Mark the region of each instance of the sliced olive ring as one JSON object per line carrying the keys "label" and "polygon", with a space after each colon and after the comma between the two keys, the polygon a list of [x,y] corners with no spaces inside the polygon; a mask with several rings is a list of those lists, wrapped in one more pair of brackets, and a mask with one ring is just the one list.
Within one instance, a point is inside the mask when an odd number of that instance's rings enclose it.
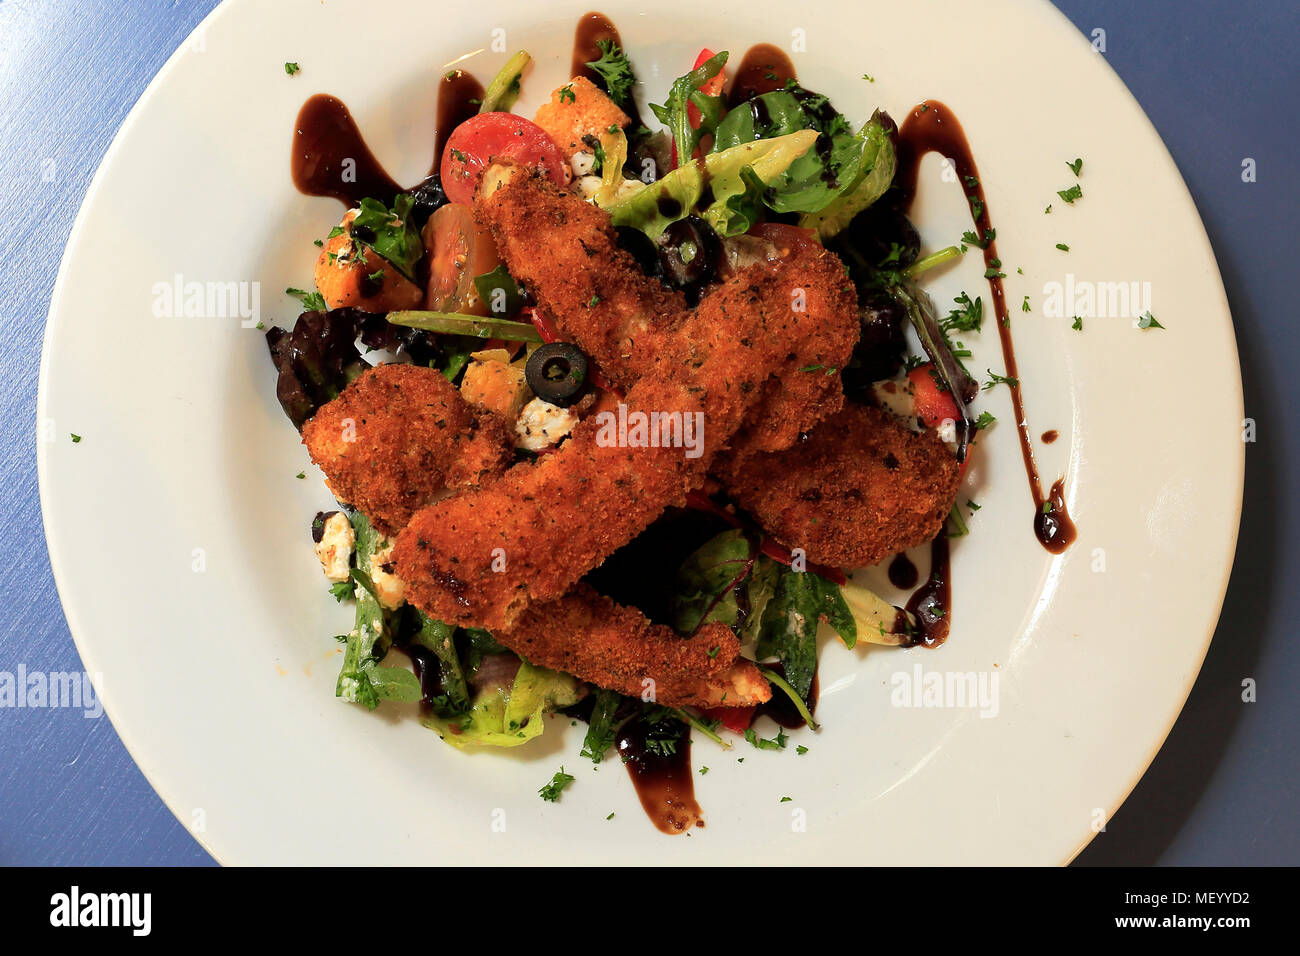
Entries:
{"label": "sliced olive ring", "polygon": [[543,345],[536,349],[529,358],[525,370],[527,383],[537,397],[556,406],[568,406],[579,396],[588,382],[588,358],[582,351],[572,344],[556,342]]}

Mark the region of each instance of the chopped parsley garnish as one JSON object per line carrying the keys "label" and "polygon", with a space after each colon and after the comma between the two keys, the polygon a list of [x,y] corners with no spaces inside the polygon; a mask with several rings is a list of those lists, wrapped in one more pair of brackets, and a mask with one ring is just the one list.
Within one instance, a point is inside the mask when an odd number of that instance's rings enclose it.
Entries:
{"label": "chopped parsley garnish", "polygon": [[701,766],[697,772],[702,775],[709,773],[709,766]]}
{"label": "chopped parsley garnish", "polygon": [[651,753],[663,757],[671,756],[676,753],[677,745],[677,741],[672,739],[662,739],[650,738],[645,741],[647,750]]}
{"label": "chopped parsley garnish", "polygon": [[587,61],[586,65],[598,74],[603,79],[607,94],[617,104],[625,102],[630,98],[635,81],[629,60],[616,44],[609,40],[598,40],[597,45],[601,55],[597,61]]}
{"label": "chopped parsley garnish", "polygon": [[605,818],[607,822],[608,821],[613,819],[616,813],[612,812]]}
{"label": "chopped parsley garnish", "polygon": [[1075,316],[1071,327],[1075,330],[1082,331],[1083,329],[1083,320],[1080,316]]}
{"label": "chopped parsley garnish", "polygon": [[1057,191],[1058,196],[1067,203],[1070,204],[1083,196],[1082,190],[1079,184],[1075,184],[1066,190]]}
{"label": "chopped parsley garnish", "polygon": [[71,433],[71,439],[73,443],[80,443],[83,437],[75,433]]}
{"label": "chopped parsley garnish", "polygon": [[1028,295],[1025,295],[1023,299],[1022,306],[1022,312],[1030,312],[1031,308]]}
{"label": "chopped parsley garnish", "polygon": [[601,297],[597,294],[593,294],[588,302],[588,308],[593,307],[601,301]]}
{"label": "chopped parsley garnish", "polygon": [[1138,321],[1138,327],[1143,330],[1152,328],[1164,329],[1164,326],[1159,323],[1148,310]]}
{"label": "chopped parsley garnish", "polygon": [[766,739],[758,737],[756,731],[751,727],[744,732],[744,738],[756,748],[762,750],[784,750],[789,737],[779,728],[775,739]]}
{"label": "chopped parsley garnish", "polygon": [[968,499],[967,504],[968,509],[973,512],[980,510],[981,506],[974,501]]}
{"label": "chopped parsley garnish", "polygon": [[379,269],[372,273],[368,274],[367,278],[372,282],[376,282],[377,283],[382,281],[384,276],[384,269]]}
{"label": "chopped parsley garnish", "polygon": [[809,372],[821,370],[825,367],[819,364],[815,364],[799,368],[798,371],[803,372]]}
{"label": "chopped parsley garnish", "polygon": [[984,278],[989,279],[998,279],[1005,278],[1005,273],[1001,272],[996,266],[991,266],[984,272]]}
{"label": "chopped parsley garnish", "polygon": [[1051,513],[1053,507],[1051,501],[1044,501],[1041,507],[1041,513],[1045,515]]}
{"label": "chopped parsley garnish", "polygon": [[320,238],[313,240],[313,244],[318,248],[323,247],[324,243]]}
{"label": "chopped parsley garnish", "polygon": [[978,430],[984,430],[988,428],[996,422],[996,417],[984,410],[974,422],[974,427]]}
{"label": "chopped parsley garnish", "polygon": [[1073,162],[1068,162],[1067,165],[1074,173],[1076,177],[1080,175],[1081,169],[1084,161],[1080,158],[1076,158]]}
{"label": "chopped parsley garnish", "polygon": [[977,221],[982,217],[984,210],[984,203],[975,195],[968,196],[973,217]]}
{"label": "chopped parsley garnish", "polygon": [[576,96],[570,84],[560,88],[558,92],[559,102],[563,104],[575,102]]}
{"label": "chopped parsley garnish", "polygon": [[328,307],[322,296],[316,292],[307,292],[303,290],[290,287],[285,290],[287,294],[299,298],[306,311],[326,311]]}
{"label": "chopped parsley garnish", "polygon": [[563,765],[560,770],[554,775],[550,783],[539,789],[538,793],[544,801],[551,802],[557,801],[561,793],[575,780],[574,776],[564,772]]}
{"label": "chopped parsley garnish", "polygon": [[297,479],[305,479],[305,472],[299,472],[296,476]]}
{"label": "chopped parsley garnish", "polygon": [[982,386],[983,390],[990,390],[999,384],[1007,384],[1008,386],[1015,387],[1019,385],[1018,379],[994,373],[989,369],[986,370],[991,379]]}
{"label": "chopped parsley garnish", "polygon": [[973,301],[965,291],[953,300],[959,308],[952,310],[947,317],[941,320],[941,328],[945,331],[976,332],[980,330],[983,316],[982,309],[982,298],[976,297]]}
{"label": "chopped parsley garnish", "polygon": [[803,745],[797,745],[796,750],[797,755],[803,755],[808,752],[809,748]]}
{"label": "chopped parsley garnish", "polygon": [[1052,207],[1050,203],[1045,209],[1044,212],[1046,214],[1050,214],[1052,210]]}
{"label": "chopped parsley garnish", "polygon": [[1070,248],[1068,244],[1062,243],[1057,243],[1055,246],[1057,249],[1065,252],[1069,252]]}
{"label": "chopped parsley garnish", "polygon": [[287,75],[292,76],[300,72],[301,68],[297,62],[285,62],[284,69]]}
{"label": "chopped parsley garnish", "polygon": [[350,578],[331,584],[329,591],[335,597],[336,601],[340,603],[346,599],[353,596],[355,590],[355,586]]}
{"label": "chopped parsley garnish", "polygon": [[792,798],[788,796],[784,796],[780,799],[779,803],[791,802]]}

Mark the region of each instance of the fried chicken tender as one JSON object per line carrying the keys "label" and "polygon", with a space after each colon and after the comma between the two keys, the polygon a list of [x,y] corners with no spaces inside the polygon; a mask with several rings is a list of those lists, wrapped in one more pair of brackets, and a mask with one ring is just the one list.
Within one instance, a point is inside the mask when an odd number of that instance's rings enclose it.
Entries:
{"label": "fried chicken tender", "polygon": [[494,632],[498,640],[534,664],[569,673],[595,684],[635,698],[652,688],[656,702],[670,706],[748,706],[770,700],[771,688],[753,663],[739,656],[739,642],[731,628],[715,622],[707,625],[691,638],[682,638],[666,626],[653,624],[638,610],[622,606],[581,583],[563,598],[530,606],[509,630]]}
{"label": "fried chicken tender", "polygon": [[733,432],[745,410],[738,390],[717,389],[705,396],[684,385],[647,376],[627,394],[628,420],[637,411],[705,412],[706,424],[699,458],[688,458],[683,448],[621,447],[601,436],[608,419],[600,415],[588,417],[556,451],[531,464],[517,465],[489,487],[451,497],[417,513],[398,538],[395,556],[398,573],[408,584],[408,601],[442,621],[494,630],[509,626],[529,604],[562,597],[578,579],[654,521],[667,506],[684,504],[686,493],[701,481],[719,446]]}
{"label": "fried chicken tender", "polygon": [[315,463],[322,468],[335,495],[359,509],[384,535],[396,535],[416,511],[451,490],[473,488],[502,474],[513,459],[513,440],[499,416],[465,403],[451,384],[436,370],[404,364],[387,364],[366,370],[304,425],[301,437]]}
{"label": "fried chicken tender", "polygon": [[530,603],[558,599],[585,574],[651,524],[668,506],[683,505],[687,492],[704,482],[710,463],[763,397],[763,385],[788,354],[783,335],[790,322],[791,266],[781,262],[771,269],[742,272],[723,282],[696,311],[662,337],[652,355],[641,359],[647,371],[626,394],[626,422],[638,415],[679,415],[682,425],[703,415],[696,447],[643,447],[628,428],[625,441],[604,432],[610,416],[597,414],[582,423],[563,446],[531,467],[517,466],[485,490],[455,496],[418,513],[399,538],[395,553],[399,574],[408,584],[409,600],[427,613],[450,623],[496,629],[509,626]]}
{"label": "fried chicken tender", "polygon": [[809,433],[806,440],[776,454],[741,454],[721,456],[713,468],[722,477],[732,498],[786,546],[804,548],[809,560],[838,567],[856,568],[874,565],[886,557],[936,537],[955,501],[961,473],[955,457],[934,431],[916,433],[888,413],[875,408],[850,405]]}
{"label": "fried chicken tender", "polygon": [[[626,388],[644,374],[667,339],[688,323],[740,338],[746,336],[749,302],[764,301],[771,312],[767,331],[782,349],[737,445],[763,451],[784,449],[817,422],[839,410],[843,402],[839,376],[824,372],[847,364],[859,333],[856,293],[837,256],[814,244],[798,247],[777,263],[759,265],[738,273],[748,294],[735,295],[735,286],[727,282],[704,298],[695,312],[687,309],[682,295],[645,274],[630,254],[619,247],[608,214],[571,193],[561,192],[539,177],[512,170],[488,176],[476,207],[477,221],[491,232],[512,273],[528,287],[562,334],[582,346],[611,381]],[[778,299],[785,303],[784,310],[772,307]]]}
{"label": "fried chicken tender", "polygon": [[530,289],[563,336],[578,343],[597,363],[608,380],[625,389],[638,380],[661,337],[689,311],[682,294],[645,275],[633,257],[617,245],[609,215],[572,192],[558,191],[546,181],[516,167],[490,166],[474,210],[478,223],[490,231],[513,276]]}

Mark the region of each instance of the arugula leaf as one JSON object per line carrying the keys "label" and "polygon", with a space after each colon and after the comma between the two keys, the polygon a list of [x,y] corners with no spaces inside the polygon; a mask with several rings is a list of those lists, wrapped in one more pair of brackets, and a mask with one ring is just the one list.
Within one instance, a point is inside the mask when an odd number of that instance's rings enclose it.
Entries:
{"label": "arugula leaf", "polygon": [[854,617],[838,586],[816,574],[779,567],[779,577],[774,595],[764,609],[758,632],[757,654],[760,659],[775,656],[781,661],[786,679],[804,701],[808,700],[816,667],[816,633],[823,616],[849,648],[857,641],[857,629]]}
{"label": "arugula leaf", "polygon": [[523,306],[523,296],[516,282],[509,273],[503,262],[492,271],[474,278],[473,283],[481,301],[487,305],[492,315],[502,318],[513,318]]}
{"label": "arugula leaf", "polygon": [[[676,146],[678,167],[690,164],[693,153],[703,135],[717,129],[724,109],[724,96],[704,94],[701,88],[722,70],[728,59],[728,51],[721,51],[688,73],[675,80],[671,87],[665,105],[650,104],[650,108],[657,118],[667,126]],[[687,104],[692,104],[698,109],[701,119],[699,129],[693,129],[688,116]]]}
{"label": "arugula leaf", "polygon": [[370,677],[369,671],[387,654],[392,642],[386,611],[375,596],[373,584],[365,570],[383,538],[360,511],[350,515],[355,536],[355,566],[352,571],[353,578],[362,586],[357,593],[354,629],[347,635],[342,666],[336,685],[336,696],[348,701],[362,704],[372,711],[378,706],[380,695]]}
{"label": "arugula leaf", "polygon": [[581,756],[589,758],[596,764],[601,763],[606,752],[614,745],[616,732],[616,715],[624,699],[618,692],[601,688],[596,691],[593,709],[588,722],[588,730],[585,736]]}
{"label": "arugula leaf", "polygon": [[414,281],[416,266],[424,251],[420,234],[411,215],[415,200],[411,193],[398,194],[391,210],[378,200],[371,198],[361,200],[360,211],[349,226],[352,238],[368,247],[399,270],[405,277]]}
{"label": "arugula leaf", "polygon": [[443,691],[429,702],[434,713],[441,717],[448,718],[468,713],[471,709],[471,703],[468,682],[455,646],[453,629],[447,624],[417,612],[420,627],[411,642],[432,652],[438,660],[438,685]]}
{"label": "arugula leaf", "polygon": [[754,563],[754,548],[740,529],[732,529],[715,536],[688,557],[678,571],[672,607],[674,628],[682,635],[694,634],[703,624],[715,621],[734,627],[740,620],[740,610],[735,587],[748,574]]}

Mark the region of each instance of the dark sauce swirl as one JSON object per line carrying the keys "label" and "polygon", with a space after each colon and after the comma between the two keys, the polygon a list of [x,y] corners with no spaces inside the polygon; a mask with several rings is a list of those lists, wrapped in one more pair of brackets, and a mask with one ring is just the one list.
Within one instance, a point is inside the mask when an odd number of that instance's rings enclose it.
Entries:
{"label": "dark sauce swirl", "polygon": [[[1049,552],[1060,554],[1076,539],[1077,531],[1066,509],[1062,478],[1053,485],[1050,494],[1045,492],[1036,461],[1021,389],[1004,288],[995,261],[1000,263],[995,240],[988,240],[983,251],[991,299],[993,303],[1004,362],[1009,384],[1026,476],[1035,505],[1033,524],[1036,537]],[[897,185],[908,204],[914,197],[920,160],[926,153],[937,152],[951,160],[967,195],[979,203],[971,209],[977,235],[983,237],[992,230],[989,208],[973,155],[961,125],[948,107],[937,101],[927,100],[909,113],[899,133]]]}

